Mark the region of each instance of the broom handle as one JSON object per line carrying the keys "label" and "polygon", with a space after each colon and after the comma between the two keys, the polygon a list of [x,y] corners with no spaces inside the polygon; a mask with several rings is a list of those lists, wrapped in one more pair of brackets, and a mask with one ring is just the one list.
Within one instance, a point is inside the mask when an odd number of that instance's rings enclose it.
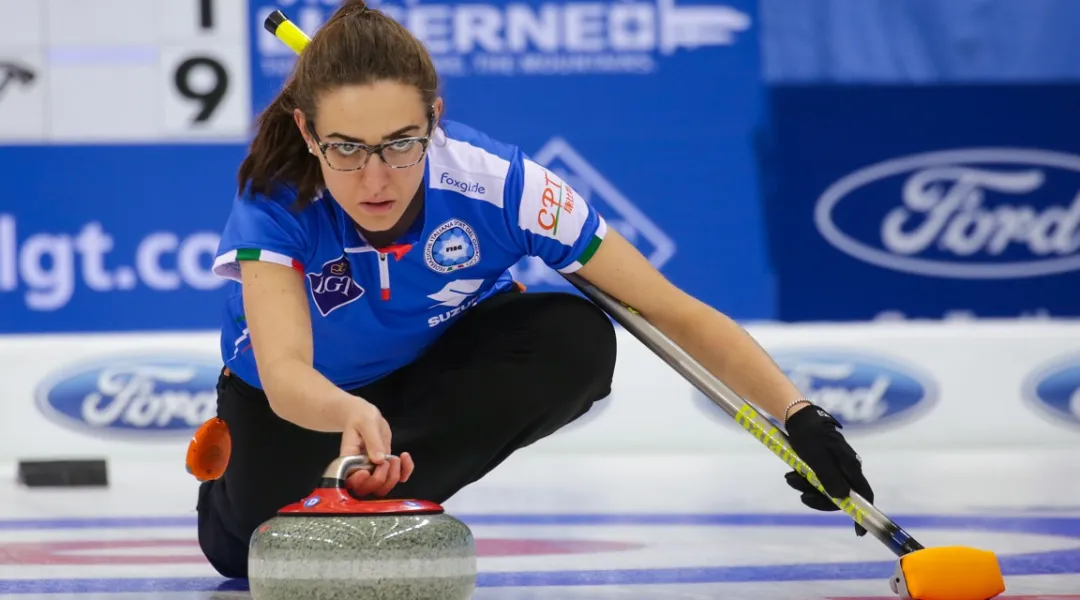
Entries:
{"label": "broom handle", "polygon": [[899,556],[921,549],[921,545],[886,515],[853,491],[847,499],[830,498],[808,465],[797,456],[784,433],[752,406],[740,397],[647,320],[637,311],[609,295],[576,274],[562,274],[567,280],[620,324],[660,358],[686,379],[791,468],[807,479],[853,520],[881,541]]}

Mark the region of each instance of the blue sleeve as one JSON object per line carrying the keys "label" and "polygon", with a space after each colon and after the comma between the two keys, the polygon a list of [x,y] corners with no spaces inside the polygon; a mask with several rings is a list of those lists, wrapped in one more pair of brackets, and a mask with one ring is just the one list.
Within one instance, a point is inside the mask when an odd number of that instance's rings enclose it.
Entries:
{"label": "blue sleeve", "polygon": [[572,187],[551,171],[528,158],[519,156],[512,164],[505,189],[504,204],[511,234],[526,255],[539,257],[550,267],[563,273],[571,273],[582,267],[593,255],[607,232],[606,222],[591,204],[577,194]]}
{"label": "blue sleeve", "polygon": [[292,268],[302,273],[311,254],[312,244],[301,220],[301,215],[291,210],[283,200],[256,195],[243,195],[236,198],[223,231],[213,269],[218,276],[240,281],[239,261],[256,260],[276,263]]}

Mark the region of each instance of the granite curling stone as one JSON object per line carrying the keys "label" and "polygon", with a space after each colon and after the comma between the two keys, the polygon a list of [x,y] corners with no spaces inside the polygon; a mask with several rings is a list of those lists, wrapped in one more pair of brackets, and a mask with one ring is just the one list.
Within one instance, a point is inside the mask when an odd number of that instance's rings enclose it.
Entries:
{"label": "granite curling stone", "polygon": [[351,599],[392,600],[466,600],[472,597],[476,582],[476,556],[474,535],[464,523],[445,512],[438,503],[416,500],[358,500],[346,490],[345,479],[356,468],[372,469],[374,465],[363,455],[337,458],[327,469],[320,484],[309,496],[285,507],[255,530],[250,541],[248,580],[253,600],[342,600]]}

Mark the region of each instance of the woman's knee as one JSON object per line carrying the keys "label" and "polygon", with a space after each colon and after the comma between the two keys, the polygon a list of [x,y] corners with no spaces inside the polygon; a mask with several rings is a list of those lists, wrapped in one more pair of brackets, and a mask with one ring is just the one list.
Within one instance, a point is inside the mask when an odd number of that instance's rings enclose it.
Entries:
{"label": "woman's knee", "polygon": [[233,532],[224,521],[230,517],[222,514],[221,485],[220,481],[207,481],[200,485],[196,507],[198,516],[197,529],[198,543],[206,559],[219,574],[228,578],[245,578],[247,574],[248,538]]}
{"label": "woman's knee", "polygon": [[606,396],[613,377],[617,353],[616,329],[607,314],[587,299],[572,294],[554,293],[537,298],[533,333],[542,345],[542,362],[549,365],[552,375],[562,379],[580,382],[587,381],[604,388]]}

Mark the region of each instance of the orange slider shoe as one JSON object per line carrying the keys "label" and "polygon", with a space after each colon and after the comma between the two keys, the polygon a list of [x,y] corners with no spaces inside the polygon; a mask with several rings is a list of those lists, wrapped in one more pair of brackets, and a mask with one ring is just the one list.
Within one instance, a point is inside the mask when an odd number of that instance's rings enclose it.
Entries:
{"label": "orange slider shoe", "polygon": [[186,459],[186,470],[198,480],[203,481],[215,480],[221,477],[225,471],[231,455],[231,437],[226,423],[219,418],[215,417],[204,422],[193,435],[189,443]]}

